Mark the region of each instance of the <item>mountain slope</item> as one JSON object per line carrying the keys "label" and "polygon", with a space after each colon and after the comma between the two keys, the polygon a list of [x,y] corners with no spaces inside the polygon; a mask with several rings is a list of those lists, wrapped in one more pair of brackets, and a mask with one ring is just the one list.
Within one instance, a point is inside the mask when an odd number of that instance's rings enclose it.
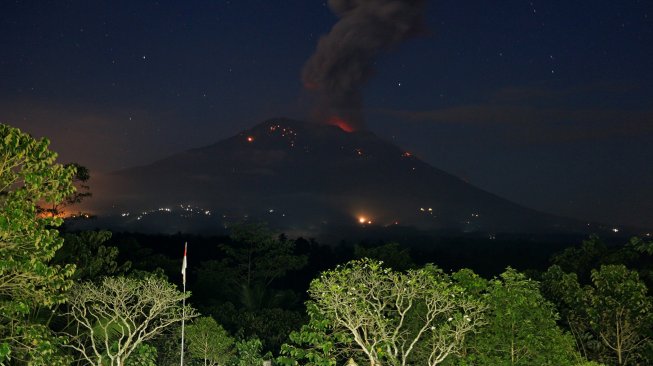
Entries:
{"label": "mountain slope", "polygon": [[180,153],[146,166],[132,168],[111,174],[98,191],[97,197],[111,198],[94,202],[95,210],[102,213],[142,211],[159,207],[177,207],[181,204],[201,208],[215,217],[216,223],[253,218],[284,227],[316,228],[322,225],[344,225],[357,224],[387,226],[392,225],[413,226],[426,229],[490,232],[521,232],[581,230],[581,226],[576,222],[533,211],[479,189],[449,174],[431,166],[409,153],[367,131],[346,132],[335,126],[313,124],[285,119],[273,119],[262,123],[237,135],[209,146]]}

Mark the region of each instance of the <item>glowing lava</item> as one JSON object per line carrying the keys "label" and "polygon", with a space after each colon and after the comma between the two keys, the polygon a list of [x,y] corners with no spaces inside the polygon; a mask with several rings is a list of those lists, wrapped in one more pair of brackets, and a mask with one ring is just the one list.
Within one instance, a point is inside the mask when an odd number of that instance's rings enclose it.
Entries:
{"label": "glowing lava", "polygon": [[341,129],[346,132],[353,132],[354,128],[347,122],[343,119],[337,116],[332,116],[332,117],[328,119],[328,124],[329,124],[337,126]]}

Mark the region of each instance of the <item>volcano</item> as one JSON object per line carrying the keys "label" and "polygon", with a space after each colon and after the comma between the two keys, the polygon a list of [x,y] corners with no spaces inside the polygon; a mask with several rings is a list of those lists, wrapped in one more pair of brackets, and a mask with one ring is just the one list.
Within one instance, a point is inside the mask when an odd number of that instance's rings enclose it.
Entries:
{"label": "volcano", "polygon": [[96,200],[91,202],[93,211],[101,215],[114,214],[130,220],[141,220],[147,212],[178,210],[203,217],[204,224],[220,226],[228,221],[257,220],[282,228],[318,229],[324,226],[351,225],[385,227],[398,225],[430,230],[455,230],[463,232],[545,232],[582,230],[579,222],[539,212],[524,207],[477,188],[454,176],[432,166],[410,153],[368,131],[347,131],[335,125],[316,124],[280,118],[268,120],[232,137],[208,146],[183,152],[147,165],[119,171],[105,177],[101,185],[94,187]]}

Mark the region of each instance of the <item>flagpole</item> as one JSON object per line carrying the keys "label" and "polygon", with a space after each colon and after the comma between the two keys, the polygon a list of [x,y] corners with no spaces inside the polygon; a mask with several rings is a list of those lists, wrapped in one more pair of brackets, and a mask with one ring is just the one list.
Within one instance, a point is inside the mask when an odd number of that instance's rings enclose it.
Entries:
{"label": "flagpole", "polygon": [[182,299],[182,310],[181,333],[181,353],[180,366],[184,366],[184,335],[185,327],[184,329],[185,321],[185,306],[186,278],[187,256],[187,241],[184,248],[184,255],[182,265],[182,271],[183,293],[184,295]]}

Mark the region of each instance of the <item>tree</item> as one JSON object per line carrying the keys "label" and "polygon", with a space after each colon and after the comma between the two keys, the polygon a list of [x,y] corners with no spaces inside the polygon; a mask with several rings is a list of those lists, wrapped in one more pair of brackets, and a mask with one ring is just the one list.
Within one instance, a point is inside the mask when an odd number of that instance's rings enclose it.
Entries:
{"label": "tree", "polygon": [[234,271],[234,281],[248,288],[253,288],[255,283],[260,284],[265,287],[269,286],[273,281],[283,276],[289,271],[300,269],[307,263],[307,257],[294,254],[295,243],[283,237],[277,237],[263,224],[241,224],[233,227],[231,233],[232,245],[223,244],[219,247],[224,251],[228,258],[225,264]]}
{"label": "tree", "polygon": [[280,356],[277,360],[277,364],[291,366],[299,365],[310,366],[336,366],[337,360],[351,354],[356,353],[356,348],[352,347],[353,341],[349,332],[339,327],[334,327],[332,323],[327,319],[314,302],[308,301],[306,304],[306,310],[309,316],[309,320],[308,324],[303,325],[300,330],[291,332],[289,336],[291,343],[282,344]]}
{"label": "tree", "polygon": [[553,264],[559,266],[563,271],[576,273],[581,279],[589,278],[590,271],[598,266],[605,258],[608,254],[608,247],[597,235],[591,235],[587,240],[583,240],[580,246],[575,246],[566,248],[560,252],[553,255],[551,260]]}
{"label": "tree", "polygon": [[65,165],[68,167],[74,167],[76,173],[75,174],[73,180],[73,184],[75,185],[76,189],[74,193],[66,197],[64,202],[66,206],[69,206],[80,203],[85,199],[92,196],[92,194],[90,191],[90,187],[86,184],[90,179],[90,172],[88,168],[77,163],[69,163]]}
{"label": "tree", "polygon": [[220,244],[219,248],[226,256],[221,260],[202,261],[197,272],[197,286],[199,295],[213,305],[205,310],[233,334],[239,334],[244,337],[255,337],[261,340],[264,351],[277,350],[291,331],[300,327],[303,319],[300,312],[288,309],[292,305],[300,304],[298,295],[292,290],[279,290],[274,287],[275,281],[285,276],[289,272],[303,267],[307,261],[307,257],[296,253],[295,242],[274,233],[263,224],[243,224],[232,226],[229,242]]}
{"label": "tree", "polygon": [[403,273],[383,268],[380,262],[365,259],[353,261],[326,272],[310,283],[309,294],[324,317],[336,330],[349,332],[353,342],[364,355],[371,366],[378,366],[384,363],[397,366],[414,363],[418,347],[423,357],[420,364],[437,365],[460,349],[465,335],[472,331],[482,323],[483,304],[467,296],[463,288],[452,283],[449,277],[440,270],[432,266]]}
{"label": "tree", "polygon": [[237,358],[234,366],[251,366],[262,365],[264,360],[271,359],[271,354],[261,355],[262,346],[262,342],[256,338],[251,338],[253,339],[243,340],[236,343]]}
{"label": "tree", "polygon": [[196,311],[187,305],[183,310],[181,300],[191,295],[181,293],[175,286],[158,277],[151,276],[140,279],[121,277],[107,277],[98,285],[90,281],[74,286],[69,293],[69,309],[67,314],[74,323],[69,329],[72,340],[70,347],[79,352],[80,356],[90,364],[99,365],[109,364],[119,366],[124,365],[131,354],[147,341],[162,333],[167,327],[196,316]]}
{"label": "tree", "polygon": [[644,239],[636,237],[632,237],[627,245],[632,248],[636,251],[644,254],[653,255],[653,241],[650,240],[650,238]]}
{"label": "tree", "polygon": [[553,366],[574,365],[581,361],[580,355],[575,351],[573,338],[569,334],[565,334],[556,324],[557,316],[554,306],[539,293],[539,284],[509,267],[499,278],[486,282],[486,288],[479,291],[488,303],[487,324],[469,338],[462,364],[503,365],[549,365]]}
{"label": "tree", "polygon": [[541,287],[543,295],[555,304],[561,316],[560,320],[562,325],[568,328],[575,339],[576,343],[576,347],[583,357],[590,359],[600,359],[600,354],[603,347],[593,335],[589,326],[589,319],[586,310],[589,306],[585,293],[578,280],[576,273],[565,273],[559,265],[552,266],[543,274]]}
{"label": "tree", "polygon": [[73,169],[75,173],[72,180],[75,190],[68,195],[61,201],[51,203],[48,208],[39,207],[40,211],[44,212],[52,216],[65,216],[64,208],[72,206],[80,203],[85,199],[93,195],[90,191],[90,187],[87,183],[91,177],[88,168],[77,163],[68,163],[63,166],[69,169]]}
{"label": "tree", "polygon": [[553,266],[545,273],[544,280],[545,287],[552,297],[559,299],[561,308],[581,350],[589,358],[609,364],[627,365],[645,361],[643,353],[651,344],[650,329],[653,324],[653,302],[647,294],[647,288],[639,278],[637,272],[629,270],[624,265],[604,265],[598,270],[594,269],[591,273],[591,284],[581,288],[575,275],[564,273],[558,266]]}
{"label": "tree", "polygon": [[580,246],[567,248],[551,257],[553,264],[561,267],[563,271],[576,273],[577,277],[583,285],[590,282],[591,270],[597,268],[601,265],[612,264],[624,264],[633,262],[638,256],[638,247],[632,240],[628,245],[622,246],[615,246],[609,247],[596,235],[591,235],[588,239],[583,241]]}
{"label": "tree", "polygon": [[618,365],[634,364],[639,361],[639,353],[650,344],[650,339],[647,334],[653,324],[653,317],[651,313],[653,309],[651,299],[647,294],[647,288],[639,279],[637,272],[628,270],[624,265],[606,265],[597,270],[593,270],[591,275],[592,285],[585,288],[589,303],[588,313],[591,327],[600,340],[612,353],[612,357],[603,361],[616,363]]}
{"label": "tree", "polygon": [[234,338],[230,337],[226,330],[211,317],[201,317],[194,320],[186,329],[186,338],[188,341],[188,350],[193,358],[201,361],[206,366],[222,366],[226,365],[233,355]]}
{"label": "tree", "polygon": [[392,242],[373,247],[365,247],[358,244],[354,246],[354,258],[368,258],[382,261],[387,266],[396,270],[403,271],[417,267],[416,266],[410,254],[410,250],[408,248],[402,247],[399,243]]}
{"label": "tree", "polygon": [[158,366],[178,366],[180,363],[181,323],[177,323],[166,328],[160,335],[148,343],[156,348],[157,352],[157,358],[155,364]]}
{"label": "tree", "polygon": [[61,264],[70,263],[74,263],[76,268],[72,279],[78,281],[86,281],[90,280],[95,281],[105,276],[124,275],[130,268],[132,263],[128,262],[119,264],[118,259],[119,251],[117,247],[105,245],[112,235],[109,231],[101,230],[103,231],[87,231],[76,233],[67,233],[63,234],[64,242],[63,246],[57,252],[52,262]]}
{"label": "tree", "polygon": [[277,351],[283,343],[287,341],[289,334],[293,331],[299,329],[306,319],[300,311],[289,310],[278,308],[267,308],[253,311],[238,309],[227,304],[218,308],[214,307],[207,309],[212,314],[216,314],[230,323],[230,328],[233,334],[238,334],[246,338],[255,337],[260,339],[263,345],[263,349],[267,351]]}
{"label": "tree", "polygon": [[0,359],[10,356],[17,360],[36,363],[41,359],[49,360],[51,364],[56,362],[54,349],[61,340],[51,336],[46,328],[31,321],[28,316],[31,310],[38,307],[51,307],[65,300],[63,292],[72,285],[70,278],[75,269],[73,265],[57,266],[49,263],[63,242],[55,228],[63,223],[60,218],[38,216],[37,203],[55,204],[74,192],[72,178],[75,173],[74,167],[66,167],[55,163],[57,154],[48,150],[49,141],[45,139],[37,140],[15,128],[0,123],[0,355]]}
{"label": "tree", "polygon": [[639,273],[640,277],[645,283],[649,287],[653,286],[653,267],[652,263],[653,249],[653,241],[649,236],[642,238],[632,237],[626,245],[629,248],[639,254],[639,258],[640,263],[636,267]]}

